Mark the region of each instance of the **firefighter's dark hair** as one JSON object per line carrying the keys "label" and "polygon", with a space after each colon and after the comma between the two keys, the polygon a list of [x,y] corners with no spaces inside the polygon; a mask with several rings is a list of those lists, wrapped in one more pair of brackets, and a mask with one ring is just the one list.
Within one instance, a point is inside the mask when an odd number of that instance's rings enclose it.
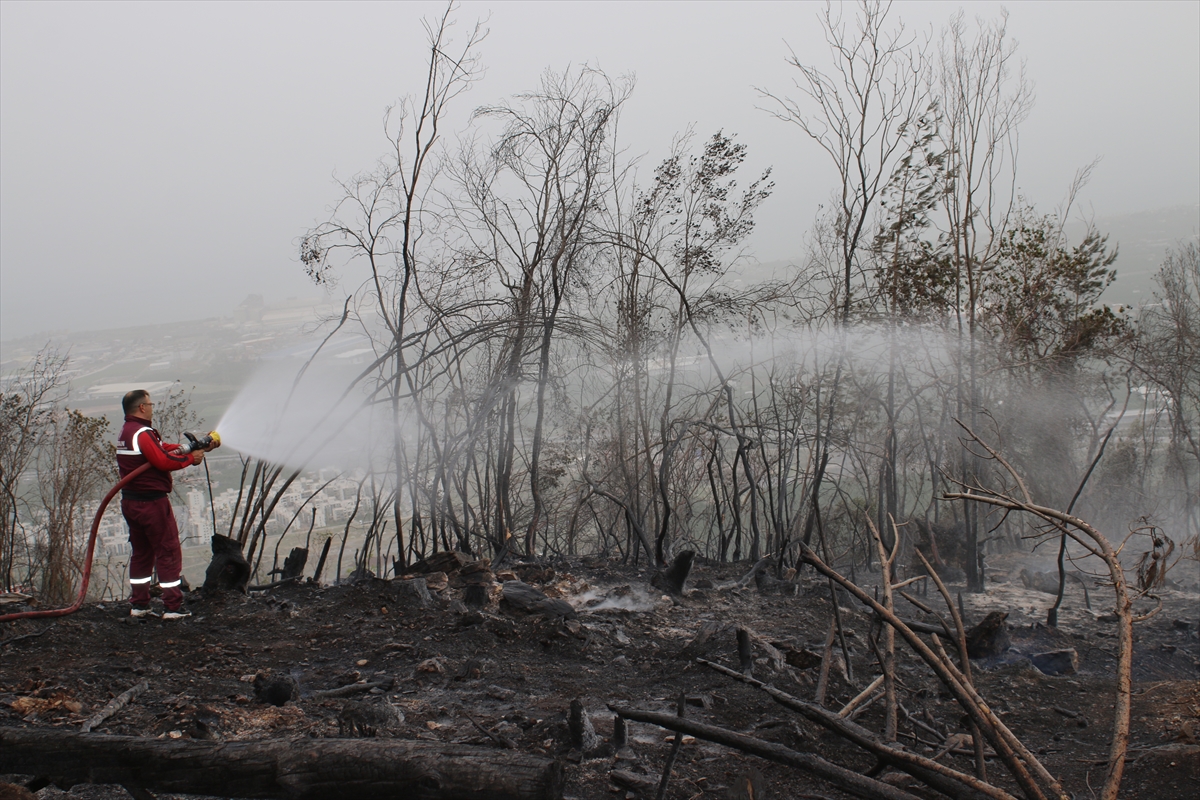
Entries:
{"label": "firefighter's dark hair", "polygon": [[149,396],[149,392],[143,389],[136,389],[125,394],[122,402],[123,414],[128,415],[133,411]]}

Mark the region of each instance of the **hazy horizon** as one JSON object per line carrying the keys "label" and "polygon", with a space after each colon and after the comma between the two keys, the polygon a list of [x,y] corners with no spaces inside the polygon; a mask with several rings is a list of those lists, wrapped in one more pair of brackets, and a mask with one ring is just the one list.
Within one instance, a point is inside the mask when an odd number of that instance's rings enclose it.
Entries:
{"label": "hazy horizon", "polygon": [[[426,55],[421,18],[441,15],[444,4],[46,4],[7,1],[0,6],[0,340],[53,330],[86,331],[225,315],[249,293],[263,294],[268,303],[317,295],[296,258],[297,237],[323,218],[338,192],[332,180],[370,168],[386,148],[380,125],[386,106],[421,88]],[[748,174],[772,165],[777,190],[760,211],[748,254],[764,263],[796,258],[803,253],[803,236],[836,181],[827,157],[795,129],[767,115],[755,87],[795,96],[788,46],[804,61],[827,69],[831,61],[815,19],[822,6],[808,3],[695,4],[595,3],[552,4],[464,2],[456,14],[459,35],[481,18],[491,32],[480,50],[488,74],[455,106],[450,128],[461,131],[473,109],[534,87],[542,71],[587,63],[638,81],[622,119],[621,140],[647,171],[665,155],[673,136],[690,127],[702,138],[722,128],[749,146]],[[1060,204],[1077,169],[1101,158],[1075,212],[1100,219],[1200,202],[1200,3],[1013,3],[1008,24],[1037,98],[1022,131],[1017,189],[1044,213]],[[919,36],[940,30],[957,6],[927,2],[897,2],[891,12]],[[964,3],[967,18],[995,19],[1001,3]]]}

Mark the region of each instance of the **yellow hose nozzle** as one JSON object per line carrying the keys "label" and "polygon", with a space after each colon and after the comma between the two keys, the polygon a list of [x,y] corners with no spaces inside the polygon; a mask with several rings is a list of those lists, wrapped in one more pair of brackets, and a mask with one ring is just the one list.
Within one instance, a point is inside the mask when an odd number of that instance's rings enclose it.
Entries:
{"label": "yellow hose nozzle", "polygon": [[187,441],[176,450],[177,453],[184,454],[199,450],[211,449],[220,446],[220,435],[215,431],[211,431],[210,433],[201,438],[190,432],[184,432],[184,436]]}

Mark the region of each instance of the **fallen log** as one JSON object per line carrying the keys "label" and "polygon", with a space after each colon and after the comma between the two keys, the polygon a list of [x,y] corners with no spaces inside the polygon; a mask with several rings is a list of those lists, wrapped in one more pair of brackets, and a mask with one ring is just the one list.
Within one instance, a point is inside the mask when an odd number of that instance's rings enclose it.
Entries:
{"label": "fallen log", "polygon": [[850,593],[889,625],[896,629],[916,654],[931,667],[942,683],[953,695],[972,723],[976,724],[1004,762],[1006,767],[1030,800],[1047,800],[1038,780],[1042,781],[1056,800],[1067,800],[1067,796],[1057,781],[1019,739],[1017,739],[943,652],[937,634],[933,635],[934,643],[940,650],[936,653],[890,610],[876,601],[864,590],[825,564],[811,548],[805,548],[801,542],[802,560]]}
{"label": "fallen log", "polygon": [[255,741],[217,742],[109,736],[55,730],[0,728],[0,774],[31,774],[47,777],[63,788],[80,783],[113,783],[155,791],[247,798],[284,798],[288,800],[332,800],[391,796],[430,800],[558,800],[562,797],[563,768],[553,759],[474,746],[397,740],[329,739],[296,738]]}
{"label": "fallen log", "polygon": [[[1033,571],[1023,567],[1018,576],[1025,587],[1040,592],[1057,596],[1060,590],[1060,577],[1058,573]],[[1066,578],[1071,578],[1080,585],[1083,590],[1087,610],[1092,610],[1087,584],[1081,576],[1072,572],[1064,572],[1062,579],[1065,583]]]}
{"label": "fallen log", "polygon": [[448,574],[456,573],[466,564],[472,561],[471,556],[457,551],[443,551],[410,565],[408,568],[400,570],[402,575],[420,575],[441,572]]}
{"label": "fallen log", "polygon": [[659,782],[650,776],[641,775],[624,770],[611,770],[608,777],[618,786],[644,793],[647,797],[656,790]]}
{"label": "fallen log", "polygon": [[91,731],[116,714],[148,688],[148,682],[143,680],[137,684],[111,700],[103,709],[83,723],[81,731],[86,733]]}
{"label": "fallen log", "polygon": [[252,585],[247,587],[248,591],[265,591],[285,585],[296,583],[302,580],[302,576],[287,577],[265,584]]}
{"label": "fallen log", "polygon": [[891,743],[882,741],[878,736],[858,724],[816,704],[805,701],[755,679],[745,677],[735,670],[713,662],[697,659],[703,664],[720,673],[764,691],[778,703],[801,714],[810,720],[863,749],[891,767],[908,773],[949,797],[963,799],[985,797],[994,800],[1016,800],[1010,793],[974,777],[957,771]]}
{"label": "fallen log", "polygon": [[549,597],[539,590],[521,581],[507,581],[502,584],[502,607],[514,610],[525,615],[544,615],[548,617],[561,617],[572,621],[578,616],[568,601]]}
{"label": "fallen log", "polygon": [[721,728],[696,722],[689,719],[663,713],[609,706],[619,716],[629,720],[657,725],[680,734],[686,734],[729,747],[775,762],[803,770],[834,785],[843,792],[868,800],[919,800],[917,795],[841,767],[813,754],[798,752],[778,744],[761,740]]}
{"label": "fallen log", "polygon": [[884,682],[884,676],[880,675],[875,679],[863,690],[846,704],[838,713],[838,717],[853,719],[852,714],[858,708],[874,694]]}
{"label": "fallen log", "polygon": [[2,648],[19,641],[40,637],[57,624],[57,621],[36,632],[18,635],[11,637],[0,642],[0,648]]}
{"label": "fallen log", "polygon": [[929,634],[944,635],[953,637],[955,632],[947,626],[942,624],[935,625],[905,618],[900,618],[903,623],[913,630],[917,632]]}
{"label": "fallen log", "polygon": [[359,693],[368,692],[376,688],[386,691],[390,690],[394,684],[394,678],[388,677],[377,681],[354,683],[333,689],[323,690],[318,690],[311,692],[310,697],[314,699],[327,699],[348,697]]}
{"label": "fallen log", "polygon": [[714,590],[720,592],[747,588],[751,583],[756,581],[757,577],[765,568],[771,564],[773,560],[772,556],[767,556],[760,559],[756,562],[748,573],[738,580],[723,582],[714,586]]}

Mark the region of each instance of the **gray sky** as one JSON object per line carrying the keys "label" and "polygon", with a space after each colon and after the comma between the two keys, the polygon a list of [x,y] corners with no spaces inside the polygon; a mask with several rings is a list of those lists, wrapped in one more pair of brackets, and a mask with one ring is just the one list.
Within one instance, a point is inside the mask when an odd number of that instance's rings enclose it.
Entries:
{"label": "gray sky", "polygon": [[[385,149],[380,122],[386,105],[421,88],[426,55],[420,17],[440,15],[442,3],[30,3],[5,0],[0,5],[0,339],[62,329],[84,330],[226,314],[250,292],[272,301],[315,294],[295,258],[297,236],[321,219],[338,192],[331,179],[370,167]],[[460,121],[474,108],[535,86],[542,69],[589,63],[614,74],[635,73],[638,85],[622,119],[622,139],[650,167],[665,155],[673,135],[692,125],[701,138],[723,128],[750,148],[748,172],[773,164],[777,190],[760,213],[752,251],[762,261],[795,257],[818,204],[828,198],[835,177],[823,154],[795,130],[763,113],[754,86],[795,95],[785,42],[807,63],[831,64],[815,19],[822,6],[807,3],[463,2],[457,15],[460,30],[485,17],[491,33],[481,49],[487,77],[459,102]],[[1017,3],[1008,3],[1010,31],[1035,85],[1036,106],[1021,130],[1019,187],[1044,211],[1059,203],[1075,171],[1099,155],[1103,159],[1081,198],[1084,210],[1101,217],[1200,201],[1200,2]],[[892,13],[914,31],[939,30],[957,6],[939,2],[897,2]],[[998,16],[1001,3],[964,3],[969,18]]]}

